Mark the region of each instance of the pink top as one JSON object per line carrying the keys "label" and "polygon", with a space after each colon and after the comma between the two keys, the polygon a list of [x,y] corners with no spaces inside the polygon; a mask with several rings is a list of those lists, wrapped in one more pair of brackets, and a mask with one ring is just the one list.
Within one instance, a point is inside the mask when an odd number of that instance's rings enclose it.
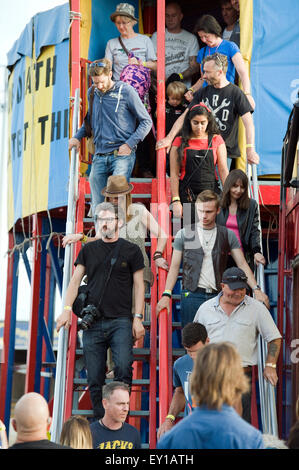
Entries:
{"label": "pink top", "polygon": [[241,248],[243,251],[243,249],[240,237],[237,221],[237,219],[236,215],[233,215],[229,214],[229,215],[226,222],[226,228],[232,230],[235,234],[239,242]]}

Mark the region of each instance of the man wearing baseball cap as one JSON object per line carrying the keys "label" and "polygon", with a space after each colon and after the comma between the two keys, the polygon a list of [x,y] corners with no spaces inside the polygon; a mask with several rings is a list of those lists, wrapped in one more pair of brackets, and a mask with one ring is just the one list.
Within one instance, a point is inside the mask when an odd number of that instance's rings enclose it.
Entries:
{"label": "man wearing baseball cap", "polygon": [[[249,287],[247,283],[247,278],[245,273],[241,268],[233,267],[224,271],[221,284],[221,292],[215,297],[207,301],[200,306],[194,318],[194,322],[199,322],[205,326],[211,343],[227,341],[233,343],[236,347],[242,359],[243,368],[246,374],[251,380],[252,366],[257,365],[258,351],[258,332],[262,337],[266,342],[268,346],[268,351],[264,371],[264,376],[274,387],[277,383],[276,363],[279,355],[281,340],[281,335],[269,311],[263,303],[247,295],[246,291]],[[242,395],[243,417],[246,421],[251,422],[251,393]]]}

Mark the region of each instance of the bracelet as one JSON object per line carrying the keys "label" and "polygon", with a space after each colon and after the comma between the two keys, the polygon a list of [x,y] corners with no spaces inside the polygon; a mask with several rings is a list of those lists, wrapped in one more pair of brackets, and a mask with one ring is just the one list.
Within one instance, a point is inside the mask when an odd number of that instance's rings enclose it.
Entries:
{"label": "bracelet", "polygon": [[142,314],[138,314],[137,313],[133,314],[133,316],[134,318],[138,318],[142,320],[143,319],[143,315]]}
{"label": "bracelet", "polygon": [[176,196],[172,197],[172,202],[174,202],[179,201],[180,203],[180,197],[179,196]]}
{"label": "bracelet", "polygon": [[168,414],[165,419],[169,419],[173,422],[174,422],[176,418],[175,417],[174,415]]}
{"label": "bracelet", "polygon": [[81,242],[83,243],[86,243],[88,238],[84,233],[80,233],[82,234]]}
{"label": "bracelet", "polygon": [[65,307],[64,305],[64,310],[66,310],[71,311],[72,309],[72,307],[67,305]]}
{"label": "bracelet", "polygon": [[163,258],[163,255],[162,254],[158,254],[153,256],[153,260],[156,261],[158,259]]}
{"label": "bracelet", "polygon": [[172,296],[172,291],[170,290],[164,290],[163,294],[162,292],[162,297],[165,296],[169,297],[170,299]]}
{"label": "bracelet", "polygon": [[191,87],[187,90],[190,91],[193,93],[194,93],[194,89]]}
{"label": "bracelet", "polygon": [[145,68],[146,66],[147,68],[146,61],[143,61],[142,64]]}
{"label": "bracelet", "polygon": [[178,73],[178,74],[181,79],[182,81],[183,79],[183,74],[182,73]]}
{"label": "bracelet", "polygon": [[255,146],[256,145],[252,143],[250,144],[246,144],[246,148],[254,148]]}
{"label": "bracelet", "polygon": [[272,368],[276,368],[276,364],[272,363],[266,363],[265,366],[272,367]]}

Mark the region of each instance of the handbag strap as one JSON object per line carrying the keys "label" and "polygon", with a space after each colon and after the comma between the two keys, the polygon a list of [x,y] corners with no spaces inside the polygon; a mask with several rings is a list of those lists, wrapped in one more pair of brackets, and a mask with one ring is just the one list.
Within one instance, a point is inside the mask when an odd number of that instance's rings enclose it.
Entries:
{"label": "handbag strap", "polygon": [[204,156],[200,163],[197,166],[193,171],[189,177],[187,181],[185,181],[185,182],[181,189],[183,190],[186,189],[189,183],[194,175],[202,165],[204,162],[208,154],[209,150],[211,150],[212,149],[211,144],[212,146],[213,135],[212,135],[209,140],[208,143],[208,147]]}
{"label": "handbag strap", "polygon": [[122,47],[127,55],[129,56],[129,52],[125,45],[124,44],[122,40],[121,36],[119,36],[118,39]]}
{"label": "handbag strap", "polygon": [[97,307],[99,309],[103,299],[104,295],[106,289],[111,276],[112,270],[116,263],[120,249],[123,242],[123,238],[119,238],[117,243],[111,255],[110,260],[110,266],[108,274],[105,280],[104,286],[103,286],[100,299]]}

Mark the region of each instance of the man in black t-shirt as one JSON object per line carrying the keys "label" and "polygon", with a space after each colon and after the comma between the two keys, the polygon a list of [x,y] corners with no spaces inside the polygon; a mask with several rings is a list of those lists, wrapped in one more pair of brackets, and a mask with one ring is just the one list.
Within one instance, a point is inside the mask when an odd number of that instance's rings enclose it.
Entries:
{"label": "man in black t-shirt", "polygon": [[226,79],[227,62],[227,57],[222,54],[216,53],[210,56],[206,56],[203,61],[204,79],[208,85],[199,89],[194,95],[194,97],[188,108],[177,120],[168,135],[157,143],[157,149],[167,147],[168,152],[173,140],[180,131],[187,113],[193,106],[202,102],[212,110],[227,148],[227,156],[232,159],[240,156],[240,151],[238,145],[238,118],[241,117],[245,128],[246,140],[246,151],[248,163],[259,164],[259,156],[255,151],[254,144],[255,132],[252,114],[253,110],[245,94],[235,85],[231,83]]}
{"label": "man in black t-shirt", "polygon": [[102,400],[105,411],[103,418],[94,422],[90,426],[92,436],[94,449],[140,449],[140,433],[135,427],[125,422],[129,410],[130,398],[128,385],[124,383],[114,381],[107,384],[103,387],[103,398]]}
{"label": "man in black t-shirt", "polygon": [[[114,370],[115,380],[124,382],[130,385],[132,381],[133,345],[133,340],[141,338],[144,334],[144,328],[142,323],[144,304],[144,287],[143,276],[144,260],[140,248],[135,244],[119,238],[119,227],[123,224],[124,216],[120,214],[118,207],[108,203],[100,203],[96,209],[96,224],[98,239],[85,245],[81,250],[75,263],[76,268],[65,295],[65,305],[62,313],[57,320],[57,332],[62,327],[69,328],[71,321],[71,310],[83,277],[87,274],[88,284],[88,304],[96,306],[99,313],[89,328],[83,331],[83,349],[89,388],[95,418],[102,418],[104,412],[102,404],[102,387],[105,381],[107,348],[111,348],[113,361],[115,365]],[[135,312],[132,318],[132,292],[134,286]],[[116,258],[114,265],[110,262]]]}

